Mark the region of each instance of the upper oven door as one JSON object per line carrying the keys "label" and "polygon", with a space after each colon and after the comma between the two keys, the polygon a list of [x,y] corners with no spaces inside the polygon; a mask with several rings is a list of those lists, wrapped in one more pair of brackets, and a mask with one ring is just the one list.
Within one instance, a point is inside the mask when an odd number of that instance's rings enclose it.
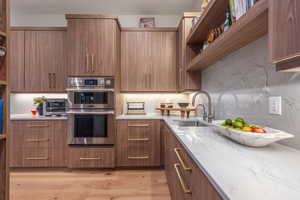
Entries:
{"label": "upper oven door", "polygon": [[78,90],[69,90],[68,93],[68,99],[69,107],[72,108],[114,108],[114,96],[112,91],[108,90],[86,90],[80,89]]}

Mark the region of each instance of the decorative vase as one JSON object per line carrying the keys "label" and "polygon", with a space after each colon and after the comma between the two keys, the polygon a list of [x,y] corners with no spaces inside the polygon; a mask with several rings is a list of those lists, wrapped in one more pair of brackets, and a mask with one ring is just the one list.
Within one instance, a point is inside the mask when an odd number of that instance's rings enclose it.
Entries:
{"label": "decorative vase", "polygon": [[43,114],[43,103],[42,103],[38,105],[36,109],[41,117]]}

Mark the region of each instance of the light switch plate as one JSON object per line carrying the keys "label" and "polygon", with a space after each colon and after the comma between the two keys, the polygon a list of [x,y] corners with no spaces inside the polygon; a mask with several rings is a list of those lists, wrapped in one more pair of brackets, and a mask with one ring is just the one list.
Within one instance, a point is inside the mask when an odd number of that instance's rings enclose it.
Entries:
{"label": "light switch plate", "polygon": [[269,99],[269,114],[280,115],[282,114],[282,97],[280,96],[270,96]]}

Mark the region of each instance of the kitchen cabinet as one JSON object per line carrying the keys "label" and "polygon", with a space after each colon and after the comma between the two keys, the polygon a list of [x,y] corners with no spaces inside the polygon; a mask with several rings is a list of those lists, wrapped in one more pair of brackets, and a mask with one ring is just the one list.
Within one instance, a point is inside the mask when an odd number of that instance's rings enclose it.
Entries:
{"label": "kitchen cabinet", "polygon": [[168,183],[172,199],[173,200],[220,200],[222,199],[216,190],[212,185],[206,176],[189,155],[185,149],[180,143],[176,137],[168,127],[164,123],[164,128],[162,134],[166,135],[165,136],[165,169]]}
{"label": "kitchen cabinet", "polygon": [[192,22],[193,18],[197,16],[196,14],[186,13],[185,13],[181,20],[179,25],[178,28],[178,87],[180,92],[187,91],[192,91],[199,90],[201,87],[201,72],[188,72],[187,70],[190,62],[197,54],[196,54],[191,47],[186,44],[187,38],[192,28]]}
{"label": "kitchen cabinet", "polygon": [[270,55],[269,55],[271,62],[277,64],[277,70],[291,70],[296,69],[296,71],[299,71],[300,61],[300,42],[299,38],[300,32],[300,2],[297,0],[288,0],[284,1],[280,0],[270,0],[269,3],[269,51]]}
{"label": "kitchen cabinet", "polygon": [[114,168],[115,166],[115,149],[111,147],[104,147],[100,148],[96,147],[71,147],[69,148],[68,161],[68,167],[71,168]]}
{"label": "kitchen cabinet", "polygon": [[117,165],[120,167],[147,167],[160,166],[161,164],[160,156],[161,152],[160,133],[160,124],[159,120],[118,120],[117,125]]}
{"label": "kitchen cabinet", "polygon": [[118,55],[119,48],[118,41],[120,36],[119,31],[119,26],[117,18],[91,15],[66,15],[66,19],[68,20],[67,41],[68,63],[68,74],[72,76],[92,75],[93,76],[114,76],[117,68],[119,56]]}
{"label": "kitchen cabinet", "polygon": [[66,167],[66,157],[65,153],[67,149],[67,121],[62,120],[40,121],[35,120],[29,121],[11,121],[10,126],[10,132],[11,130],[10,139],[10,166],[13,167]]}
{"label": "kitchen cabinet", "polygon": [[65,50],[65,36],[66,32],[64,28],[21,28],[13,28],[12,32],[11,41],[12,49],[14,56],[11,56],[11,74],[10,72],[11,91],[16,92],[64,92],[66,84]]}
{"label": "kitchen cabinet", "polygon": [[11,91],[15,92],[18,91],[24,91],[25,89],[24,84],[25,86],[25,52],[25,31],[11,31],[11,35],[10,44],[11,48],[9,48],[11,56],[10,57],[10,74],[9,72],[10,78],[9,76],[10,87]]}
{"label": "kitchen cabinet", "polygon": [[177,63],[177,30],[170,28],[137,29],[127,28],[129,29],[122,29],[121,38],[121,91],[126,92],[177,92],[177,73],[176,69]]}

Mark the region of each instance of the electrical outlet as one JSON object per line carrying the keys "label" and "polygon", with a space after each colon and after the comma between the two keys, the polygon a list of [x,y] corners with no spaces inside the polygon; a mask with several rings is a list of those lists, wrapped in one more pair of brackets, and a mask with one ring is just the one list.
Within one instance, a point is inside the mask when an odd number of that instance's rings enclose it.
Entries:
{"label": "electrical outlet", "polygon": [[282,97],[280,96],[272,96],[270,97],[269,98],[269,114],[280,115],[282,114]]}

